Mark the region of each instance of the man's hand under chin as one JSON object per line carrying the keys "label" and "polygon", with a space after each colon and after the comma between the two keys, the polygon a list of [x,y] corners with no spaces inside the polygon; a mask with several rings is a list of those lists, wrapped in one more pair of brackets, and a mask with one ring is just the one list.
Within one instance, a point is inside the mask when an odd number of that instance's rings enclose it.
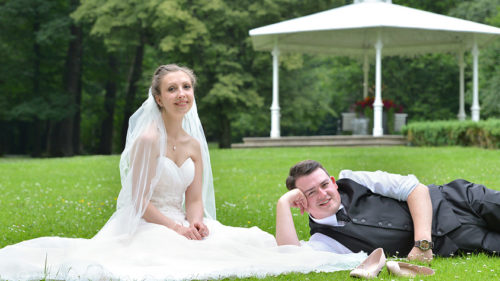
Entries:
{"label": "man's hand under chin", "polygon": [[279,199],[277,204],[276,225],[276,240],[278,245],[294,245],[301,246],[298,238],[296,232],[291,211],[291,208],[299,208],[302,214],[307,211],[307,200],[304,194],[300,190],[296,188],[287,192]]}
{"label": "man's hand under chin", "polygon": [[308,203],[307,204],[307,199],[303,193],[302,191],[297,188],[294,189],[289,191],[283,195],[280,199],[286,201],[290,206],[291,207],[295,208],[299,208],[302,215],[307,211]]}

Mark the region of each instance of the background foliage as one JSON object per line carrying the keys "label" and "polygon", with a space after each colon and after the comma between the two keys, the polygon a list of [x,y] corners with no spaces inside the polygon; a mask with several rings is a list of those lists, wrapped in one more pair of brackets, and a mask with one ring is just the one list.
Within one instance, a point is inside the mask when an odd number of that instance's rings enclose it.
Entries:
{"label": "background foliage", "polygon": [[465,146],[474,146],[486,148],[500,148],[500,119],[489,119],[487,120],[482,120],[478,122],[468,121],[463,122],[459,121],[445,121],[423,122],[413,122],[403,128],[403,132],[407,137],[411,145],[422,146],[454,146],[458,145]]}
{"label": "background foliage", "polygon": [[[109,0],[0,0],[0,52],[7,55],[0,56],[0,154],[30,154],[34,156],[67,156],[77,154],[108,154],[121,152],[129,117],[145,98],[153,71],[160,64],[177,63],[193,67],[199,78],[199,86],[196,90],[199,110],[209,140],[217,141],[220,147],[229,147],[232,142],[239,142],[243,136],[269,136],[272,75],[271,54],[253,50],[248,33],[250,29],[352,3],[348,0],[326,0],[312,1],[278,0],[241,1],[225,0],[133,0],[129,1]],[[362,62],[348,58],[301,54],[280,56],[280,98],[282,135],[338,134],[338,116],[362,97]],[[458,112],[458,69],[456,56],[452,54],[433,54],[413,58],[385,57],[383,63],[383,96],[403,105],[410,121],[455,119]],[[500,0],[433,1],[429,0],[394,0],[393,3],[467,19],[500,27]],[[500,117],[500,40],[496,40],[480,53],[480,101],[482,118]],[[471,102],[470,84],[471,56],[466,52],[467,112]],[[374,84],[374,70],[371,66],[368,83]]]}

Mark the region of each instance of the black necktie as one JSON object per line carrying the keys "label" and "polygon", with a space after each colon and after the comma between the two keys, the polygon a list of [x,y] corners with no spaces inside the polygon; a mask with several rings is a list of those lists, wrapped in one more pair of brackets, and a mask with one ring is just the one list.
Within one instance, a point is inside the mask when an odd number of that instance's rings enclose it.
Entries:
{"label": "black necktie", "polygon": [[346,214],[344,210],[344,208],[341,209],[337,211],[339,212],[336,213],[337,221],[342,222],[349,222],[350,220],[349,218]]}

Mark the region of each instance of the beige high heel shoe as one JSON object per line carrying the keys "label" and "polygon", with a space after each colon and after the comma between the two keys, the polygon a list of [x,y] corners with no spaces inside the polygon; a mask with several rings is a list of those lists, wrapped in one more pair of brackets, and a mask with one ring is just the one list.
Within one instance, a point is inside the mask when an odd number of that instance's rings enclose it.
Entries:
{"label": "beige high heel shoe", "polygon": [[366,279],[375,278],[379,274],[386,262],[386,258],[384,252],[382,248],[377,248],[359,265],[349,273],[351,277],[368,278]]}
{"label": "beige high heel shoe", "polygon": [[411,264],[403,262],[389,261],[386,264],[389,273],[397,276],[408,277],[414,277],[417,275],[432,275],[435,273],[434,270],[428,267]]}

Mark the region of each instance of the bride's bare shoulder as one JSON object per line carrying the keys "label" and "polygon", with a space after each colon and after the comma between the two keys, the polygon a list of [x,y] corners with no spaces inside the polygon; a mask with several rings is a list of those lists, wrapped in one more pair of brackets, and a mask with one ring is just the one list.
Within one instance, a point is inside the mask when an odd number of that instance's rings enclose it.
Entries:
{"label": "bride's bare shoulder", "polygon": [[159,144],[160,134],[157,127],[153,124],[149,124],[145,129],[138,137],[135,143],[136,148],[141,148],[152,147],[152,148],[157,150],[159,148]]}
{"label": "bride's bare shoulder", "polygon": [[159,137],[159,132],[157,126],[156,126],[152,123],[150,124],[149,124],[141,134],[139,138],[140,138],[141,141],[149,142],[153,142],[158,141]]}
{"label": "bride's bare shoulder", "polygon": [[190,153],[189,153],[190,155],[193,159],[194,160],[198,159],[201,155],[201,151],[200,144],[198,140],[191,136],[189,136],[188,145]]}

